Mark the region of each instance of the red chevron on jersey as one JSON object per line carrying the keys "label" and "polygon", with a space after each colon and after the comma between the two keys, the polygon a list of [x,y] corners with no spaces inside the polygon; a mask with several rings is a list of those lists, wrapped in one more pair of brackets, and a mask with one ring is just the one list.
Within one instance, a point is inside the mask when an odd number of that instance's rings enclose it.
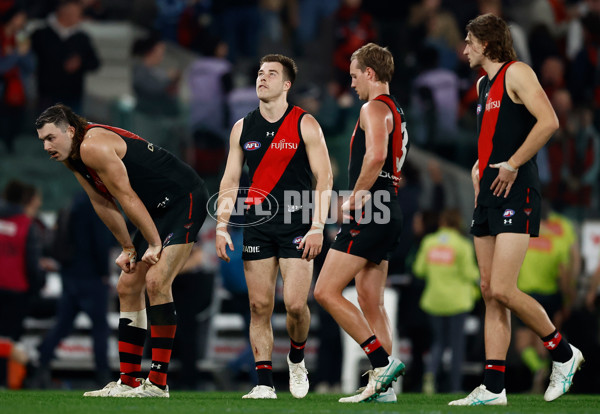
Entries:
{"label": "red chevron on jersey", "polygon": [[100,124],[90,123],[86,126],[86,131],[92,128],[97,127],[107,129],[117,134],[128,138],[135,139],[143,141],[147,141],[146,140],[139,136],[131,132],[117,127]]}
{"label": "red chevron on jersey", "polygon": [[386,103],[392,112],[394,120],[394,127],[391,135],[392,145],[392,174],[397,179],[393,181],[395,187],[398,187],[401,173],[401,169],[404,162],[405,150],[406,145],[404,133],[404,129],[402,126],[404,121],[393,100],[388,95],[379,95],[374,99]]}
{"label": "red chevron on jersey", "polygon": [[492,85],[489,90],[486,102],[485,108],[481,108],[484,112],[481,125],[478,143],[479,177],[483,177],[483,173],[488,163],[493,147],[493,138],[496,130],[496,126],[500,110],[500,106],[505,90],[505,73],[509,66],[515,62],[510,62],[504,66],[496,76]]}
{"label": "red chevron on jersey", "polygon": [[305,111],[298,107],[294,107],[285,118],[276,133],[270,145],[261,160],[253,175],[253,180],[245,203],[249,205],[257,205],[262,203],[266,197],[278,183],[296,152],[300,142],[299,127],[298,122],[300,118]]}

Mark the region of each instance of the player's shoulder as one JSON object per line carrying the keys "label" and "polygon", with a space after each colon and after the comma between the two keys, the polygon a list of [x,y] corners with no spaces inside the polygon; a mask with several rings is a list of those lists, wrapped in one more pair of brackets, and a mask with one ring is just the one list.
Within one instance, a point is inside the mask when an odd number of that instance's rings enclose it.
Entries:
{"label": "player's shoulder", "polygon": [[532,77],[537,78],[537,77],[533,69],[527,64],[523,62],[519,61],[515,61],[506,69],[506,73],[507,81],[513,80],[516,81],[526,81]]}

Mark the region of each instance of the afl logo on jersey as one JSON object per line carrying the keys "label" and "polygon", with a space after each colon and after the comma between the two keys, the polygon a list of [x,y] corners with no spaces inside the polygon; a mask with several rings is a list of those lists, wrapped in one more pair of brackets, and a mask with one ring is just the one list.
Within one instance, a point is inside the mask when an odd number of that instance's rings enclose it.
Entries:
{"label": "afl logo on jersey", "polygon": [[505,218],[508,218],[514,216],[515,212],[514,210],[510,209],[506,209],[503,214],[504,219]]}
{"label": "afl logo on jersey", "polygon": [[479,115],[482,109],[482,105],[480,104],[478,104],[476,110],[477,115]]}
{"label": "afl logo on jersey", "polygon": [[260,142],[254,141],[249,141],[244,145],[244,149],[248,151],[251,151],[259,149],[261,146]]}
{"label": "afl logo on jersey", "polygon": [[297,245],[301,242],[303,237],[301,236],[299,236],[293,239],[293,244]]}

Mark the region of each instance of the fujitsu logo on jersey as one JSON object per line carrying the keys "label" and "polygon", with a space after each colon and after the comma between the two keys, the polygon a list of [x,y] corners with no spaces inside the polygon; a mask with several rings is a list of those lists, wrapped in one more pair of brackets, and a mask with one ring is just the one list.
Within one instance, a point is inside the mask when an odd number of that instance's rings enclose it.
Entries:
{"label": "fujitsu logo on jersey", "polygon": [[490,101],[486,103],[486,111],[489,111],[493,109],[497,109],[500,108],[500,100],[496,100],[494,101]]}
{"label": "fujitsu logo on jersey", "polygon": [[290,149],[296,150],[298,147],[298,143],[285,142],[285,139],[282,139],[278,142],[272,142],[271,145],[271,149],[275,149],[279,150]]}

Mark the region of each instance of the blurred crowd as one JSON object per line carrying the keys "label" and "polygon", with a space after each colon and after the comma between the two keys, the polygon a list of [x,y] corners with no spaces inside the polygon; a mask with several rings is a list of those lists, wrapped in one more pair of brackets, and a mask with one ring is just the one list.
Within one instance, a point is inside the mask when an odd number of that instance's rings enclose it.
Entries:
{"label": "blurred crowd", "polygon": [[[348,71],[352,51],[371,41],[389,47],[397,64],[390,88],[406,111],[411,144],[433,155],[427,168],[418,168],[409,156],[403,172],[401,195],[405,224],[401,244],[390,263],[390,275],[404,275],[389,281],[401,294],[398,332],[412,343],[406,390],[431,392],[469,389],[457,368],[483,353],[482,331],[467,337],[465,323],[469,315],[480,321],[483,309],[477,293],[478,274],[464,224],[445,190],[441,162],[469,170],[476,158],[476,82],[481,73],[471,70],[463,54],[466,22],[482,13],[496,13],[509,22],[517,57],[533,67],[559,118],[560,128],[538,155],[538,164],[548,209],[539,243],[531,244],[532,275],[521,289],[556,298],[555,323],[571,336],[579,336],[582,351],[591,358],[587,364],[599,368],[598,313],[596,296],[600,273],[587,274],[581,259],[579,229],[584,219],[597,218],[600,206],[600,55],[600,0],[405,0],[243,0],[0,0],[0,138],[5,152],[14,153],[17,139],[32,138],[31,116],[57,101],[94,120],[93,108],[84,106],[86,76],[105,65],[82,22],[92,21],[104,24],[126,20],[140,28],[131,46],[131,87],[138,112],[159,120],[185,118],[189,136],[178,148],[179,154],[204,177],[218,179],[223,170],[230,126],[258,105],[254,85],[258,59],[265,53],[284,53],[297,60],[300,70],[298,85],[292,88],[291,100],[313,114],[321,124],[332,154],[336,187],[345,190],[346,153],[334,151],[347,145],[349,125],[355,122],[360,105],[350,86]],[[27,267],[19,270],[20,284],[11,286],[6,267],[0,262],[1,317],[0,344],[0,373],[25,363],[23,354],[16,351],[24,319],[43,285],[45,271],[59,271],[65,288],[56,310],[57,324],[41,345],[35,386],[48,386],[54,347],[68,334],[78,310],[88,312],[93,321],[98,382],[107,377],[105,307],[90,309],[76,299],[88,293],[106,305],[110,295],[107,277],[114,270],[104,256],[94,269],[82,270],[56,252],[42,251],[41,221],[34,219],[41,204],[41,191],[21,182],[12,182],[5,188],[0,219],[0,243],[7,249],[6,222],[28,225],[16,253],[27,257]],[[208,228],[185,274],[174,287],[184,299],[190,290],[215,291],[215,279],[221,272],[231,298],[246,297],[239,270],[220,269],[209,246],[214,240],[214,228]],[[512,364],[531,381],[521,389],[539,388],[548,364],[526,332],[517,333]],[[336,390],[339,385],[339,346],[323,311],[322,328],[313,334],[332,358],[322,357],[323,368],[315,367],[320,390]],[[464,259],[459,267],[451,268],[435,242],[448,239]],[[186,68],[165,58],[168,48],[181,47],[194,57]],[[184,341],[194,349],[174,350],[187,367],[201,354],[199,343]],[[436,278],[445,273],[457,276],[454,294],[442,303],[439,298],[448,293]],[[211,306],[211,296],[197,301],[176,300],[194,309],[184,315],[199,315]],[[199,327],[193,320],[177,332],[182,336]],[[46,241],[60,234],[58,225],[47,231]],[[235,371],[246,362],[242,354],[230,368]],[[195,382],[198,374],[193,370],[182,384]],[[84,272],[90,277],[73,283],[73,275]],[[450,348],[453,361],[445,365],[445,349]],[[70,206],[87,209],[77,197]],[[549,266],[542,276],[539,262]],[[98,233],[96,243],[106,243]]]}

